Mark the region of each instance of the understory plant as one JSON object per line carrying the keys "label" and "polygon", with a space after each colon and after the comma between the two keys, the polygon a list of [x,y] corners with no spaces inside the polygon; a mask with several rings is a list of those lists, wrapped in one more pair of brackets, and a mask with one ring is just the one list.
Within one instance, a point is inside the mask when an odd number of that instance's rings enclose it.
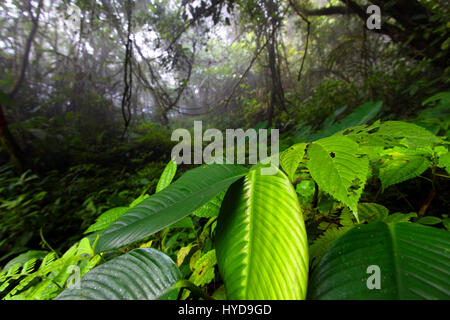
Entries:
{"label": "understory plant", "polygon": [[[450,178],[450,155],[446,139],[412,122],[392,121],[354,124],[351,116],[339,121],[330,118],[327,133],[296,136],[297,142],[279,154],[281,168],[273,168],[276,174],[264,175],[261,170],[268,165],[260,163],[249,168],[234,164],[216,164],[204,165],[188,171],[172,183],[178,165],[170,160],[153,195],[144,194],[128,206],[110,209],[101,215],[86,231],[86,237],[61,258],[46,255],[20,256],[0,273],[0,291],[8,290],[7,298],[40,298],[31,282],[39,278],[38,290],[50,290],[55,299],[322,299],[450,299],[450,247],[449,218],[444,212],[440,217],[427,215],[428,202],[416,212],[390,212],[388,208],[376,202],[362,201],[367,190],[378,184],[382,193],[403,182],[422,177],[429,183],[431,200],[439,183]],[[448,94],[430,101],[439,101],[436,108],[449,103]],[[367,120],[377,114],[366,105],[363,109],[372,111],[366,114]],[[57,261],[61,267],[55,270]]]}

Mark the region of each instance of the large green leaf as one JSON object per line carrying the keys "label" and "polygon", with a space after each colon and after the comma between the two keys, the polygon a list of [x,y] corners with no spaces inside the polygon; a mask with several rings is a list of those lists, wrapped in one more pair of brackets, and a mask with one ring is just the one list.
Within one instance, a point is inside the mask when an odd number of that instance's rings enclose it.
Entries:
{"label": "large green leaf", "polygon": [[411,148],[429,147],[435,144],[438,144],[443,142],[442,138],[436,136],[427,130],[412,123],[405,122],[401,121],[387,121],[382,124],[379,129],[374,135],[381,136],[387,140],[395,141],[406,147]]}
{"label": "large green leaf", "polygon": [[[372,102],[374,101],[369,101],[355,109],[353,112],[340,121],[336,122],[331,125],[329,124],[334,121],[335,117],[329,118],[329,122],[326,121],[323,125],[323,129],[313,135],[311,141],[317,140],[323,138],[333,135],[348,128],[353,127],[359,126],[363,125],[367,123],[377,116],[381,109],[382,105],[382,101]],[[341,109],[339,109],[335,115],[338,116]]]}
{"label": "large green leaf", "polygon": [[424,106],[431,103],[432,102],[438,101],[440,100],[450,104],[450,92],[438,92],[440,93],[436,94],[429,98],[423,101],[422,105]]}
{"label": "large green leaf", "polygon": [[385,157],[388,156],[388,158],[384,159],[379,171],[379,176],[382,186],[383,191],[390,186],[416,177],[423,173],[425,171],[431,166],[431,162],[424,156],[426,156],[422,151],[410,150],[403,148],[394,148],[386,150],[381,154]]}
{"label": "large green leaf", "polygon": [[292,182],[295,173],[298,167],[300,162],[303,158],[306,151],[307,143],[299,143],[292,146],[283,152],[280,156],[280,162],[281,166],[286,173]]}
{"label": "large green leaf", "polygon": [[303,217],[294,188],[285,174],[278,169],[276,175],[261,175],[261,167],[250,171],[245,178],[235,183],[229,190],[223,202],[216,230],[216,252],[219,269],[224,281],[229,299],[304,299],[306,295],[308,272],[308,244]]}
{"label": "large green leaf", "polygon": [[164,298],[176,298],[176,293],[171,290],[177,281],[181,280],[181,273],[173,261],[166,255],[154,249],[148,248],[142,248],[131,251],[127,254],[118,257],[92,270],[82,277],[77,288],[77,284],[67,289],[55,298],[57,300],[152,300]]}
{"label": "large green leaf", "polygon": [[[411,223],[388,224],[381,222],[356,227],[351,230],[334,242],[323,257],[320,263],[312,274],[308,295],[311,299],[450,299],[450,233],[443,230]],[[370,266],[378,266],[380,273],[380,288],[369,289],[367,283],[373,284],[373,279],[368,279],[376,273],[367,271]]]}
{"label": "large green leaf", "polygon": [[213,164],[199,167],[187,172],[178,180],[163,190],[149,197],[123,215],[108,228],[100,237],[96,248],[96,252],[100,252],[121,247],[142,239],[180,220],[210,200],[218,193],[227,188],[234,182],[246,174],[247,170],[243,167],[238,165],[227,165]]}
{"label": "large green leaf", "polygon": [[382,101],[370,101],[365,103],[357,108],[349,115],[342,120],[339,124],[341,130],[351,127],[366,124],[377,116],[380,111],[382,107],[383,103]]}
{"label": "large green leaf", "polygon": [[357,205],[367,179],[369,164],[367,157],[360,155],[360,151],[357,143],[350,139],[343,136],[332,136],[332,137],[321,139],[311,144],[308,149],[308,155],[310,159],[308,165],[311,175],[321,189],[348,206],[357,217]]}

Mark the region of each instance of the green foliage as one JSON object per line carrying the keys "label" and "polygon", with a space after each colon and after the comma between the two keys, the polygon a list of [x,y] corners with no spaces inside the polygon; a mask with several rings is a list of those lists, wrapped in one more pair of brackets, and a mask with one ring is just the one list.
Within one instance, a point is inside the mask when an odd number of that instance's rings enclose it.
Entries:
{"label": "green foliage", "polygon": [[246,172],[245,168],[235,165],[219,165],[202,166],[187,173],[173,184],[161,191],[145,200],[139,205],[131,209],[110,226],[101,236],[96,250],[99,252],[121,247],[139,240],[156,232],[183,218],[206,203],[221,191],[243,176]]}
{"label": "green foliage", "polygon": [[[418,0],[411,18],[406,16],[408,1],[384,1],[383,15],[387,24],[395,22],[395,28],[383,28],[392,38],[360,28],[366,22],[357,15],[309,16],[307,25],[299,13],[327,9],[310,1],[130,1],[129,6],[119,1],[80,1],[56,1],[54,6],[22,6],[20,1],[0,1],[0,70],[0,133],[0,279],[0,299],[126,299],[258,299],[351,298],[449,298],[450,158],[448,136],[450,131],[449,52],[449,26],[443,1]],[[179,166],[170,157],[172,130],[192,127],[192,120],[202,120],[206,129],[245,128],[280,130],[280,169],[272,177],[260,174],[261,163],[251,168],[227,165]],[[382,289],[370,291],[366,285],[368,263],[381,265]],[[123,79],[123,32],[126,27],[133,45],[132,72],[126,59]],[[349,2],[333,0],[328,5],[350,6]],[[365,5],[367,1],[353,1],[352,8]],[[80,8],[82,21],[75,20]]]}
{"label": "green foliage", "polygon": [[209,284],[213,280],[215,276],[215,272],[214,267],[217,265],[216,252],[214,249],[209,251],[202,256],[197,260],[193,266],[193,272],[189,280],[197,286],[203,286]]}
{"label": "green foliage", "polygon": [[403,213],[394,213],[390,215],[384,219],[384,222],[389,223],[395,223],[408,222],[413,218],[417,217],[417,213],[412,212],[412,213],[405,214]]}
{"label": "green foliage", "polygon": [[95,223],[90,226],[85,232],[86,234],[89,233],[97,231],[101,231],[107,228],[115,221],[120,217],[126,212],[129,210],[129,207],[119,207],[108,210],[98,217]]}
{"label": "green foliage", "polygon": [[177,281],[181,279],[181,274],[174,262],[168,257],[159,251],[149,248],[143,248],[134,250],[124,255],[118,257],[96,268],[85,275],[78,284],[68,288],[55,298],[58,300],[138,300],[175,299],[177,294],[177,290],[172,288]]}
{"label": "green foliage", "polygon": [[164,170],[157,185],[155,193],[156,192],[158,192],[169,186],[173,179],[175,175],[177,169],[177,165],[175,161],[171,160],[167,165]]}
{"label": "green foliage", "polygon": [[398,145],[406,147],[412,149],[422,148],[434,145],[443,142],[441,138],[434,135],[426,129],[410,123],[399,121],[387,121],[380,126],[378,131],[374,134],[375,136],[384,139],[388,143],[394,145]]}
{"label": "green foliage", "polygon": [[146,194],[143,194],[137,198],[127,207],[118,207],[108,210],[98,217],[95,223],[90,226],[84,233],[86,234],[91,233],[97,231],[102,231],[106,229],[114,222],[118,219],[124,214],[132,208],[138,205],[144,200],[150,196]]}
{"label": "green foliage", "polygon": [[11,268],[16,266],[17,265],[22,266],[26,263],[32,259],[39,259],[37,260],[44,258],[47,254],[48,252],[40,250],[31,250],[22,254],[11,260],[4,266],[3,271],[7,271]]}
{"label": "green foliage", "polygon": [[[336,119],[343,110],[339,109],[326,119],[325,120],[322,126],[322,130],[312,136],[311,139],[315,140],[332,135],[338,132],[348,128],[367,124],[371,121],[378,115],[381,110],[383,104],[382,101],[374,102],[370,101],[358,107],[351,113],[340,121],[336,121]],[[344,106],[343,109],[347,109]]]}
{"label": "green foliage", "polygon": [[338,136],[334,136],[316,141],[309,146],[307,153],[309,157],[308,165],[312,178],[316,181],[320,188],[330,194],[338,200],[349,206],[357,218],[358,216],[357,204],[361,195],[367,179],[369,162],[367,158],[362,155],[358,144],[346,137]]}
{"label": "green foliage", "polygon": [[286,173],[292,182],[295,173],[301,160],[302,160],[306,151],[307,143],[299,143],[292,146],[283,152],[280,156],[280,162],[281,166]]}
{"label": "green foliage", "polygon": [[[403,241],[381,251],[377,246],[386,246],[412,235],[402,223],[414,221],[414,228],[421,225],[448,226],[448,216],[420,216],[414,212],[389,214],[388,208],[376,202],[360,201],[379,178],[382,192],[391,185],[412,179],[431,168],[431,179],[446,178],[439,170],[445,170],[446,141],[413,124],[388,121],[342,129],[332,136],[309,143],[296,144],[281,155],[281,167],[289,173],[289,177],[279,170],[275,175],[261,175],[261,164],[249,170],[237,165],[207,165],[191,170],[171,184],[177,170],[171,160],[163,172],[153,195],[147,194],[148,188],[129,204],[107,210],[84,232],[92,234],[72,247],[60,258],[53,252],[44,256],[43,251],[30,251],[15,258],[2,271],[0,284],[5,299],[50,299],[60,295],[57,299],[146,299],[205,298],[205,292],[219,299],[303,299],[307,296],[308,269],[312,270],[313,281],[309,284],[308,295],[314,298],[327,298],[330,293],[344,298],[349,289],[336,280],[317,281],[317,274],[329,269],[330,257],[343,250],[339,243],[359,243],[360,253],[386,261],[400,254],[393,251],[402,249]],[[382,267],[388,268],[390,285],[379,297],[402,298],[407,290],[425,289],[421,297],[443,297],[420,283],[402,281],[404,288],[395,285],[399,276],[412,272],[406,262],[405,272],[394,263]],[[432,245],[436,245],[436,229],[413,229],[420,235],[415,254],[427,256]],[[411,163],[414,158],[427,165],[421,172],[407,175],[401,169],[391,170],[391,180],[386,180],[386,172],[399,161]],[[395,235],[392,239],[374,243],[371,236],[355,235],[360,241],[344,240],[366,228],[377,228],[377,238]],[[148,290],[138,290],[134,281],[130,280],[130,269],[137,274],[132,278],[147,279]],[[359,281],[362,260],[349,254],[348,261],[360,269],[354,275]],[[163,278],[168,281],[157,290],[151,284],[168,272],[177,276]],[[73,272],[79,270],[81,288],[71,286],[74,279]],[[448,290],[445,277],[440,275],[441,292]],[[345,273],[337,271],[326,276],[332,278]],[[434,268],[439,268],[436,261],[428,263]],[[97,268],[102,256],[107,261]],[[134,256],[139,252],[146,253],[141,257]],[[377,257],[380,251],[387,256]],[[449,247],[445,240],[442,247]],[[344,252],[341,259],[348,259]]]}
{"label": "green foliage", "polygon": [[[448,263],[450,256],[448,249],[450,245],[450,234],[442,230],[410,223],[390,224],[379,222],[353,228],[335,241],[326,253],[312,275],[309,294],[310,299],[447,299],[450,295],[450,283],[447,270]],[[378,266],[380,286],[378,290],[368,290],[368,283],[375,281],[369,278],[373,271],[368,271],[369,266]]]}
{"label": "green foliage", "polygon": [[388,209],[382,205],[375,203],[358,203],[359,223],[355,220],[347,209],[344,209],[341,214],[341,218],[340,223],[343,226],[352,226],[359,225],[367,223],[380,222],[392,223],[409,222],[413,218],[417,218],[417,213],[398,213],[390,214]]}
{"label": "green foliage", "polygon": [[213,198],[208,202],[201,207],[196,210],[192,213],[195,216],[202,218],[208,218],[217,217],[219,214],[221,205],[223,201],[225,195],[225,191],[223,191],[219,193]]}
{"label": "green foliage", "polygon": [[10,106],[14,106],[14,104],[11,98],[4,92],[0,88],[0,104]]}
{"label": "green foliage", "polygon": [[353,226],[348,226],[340,228],[332,228],[325,231],[321,236],[317,238],[314,242],[309,248],[309,252],[310,262],[313,268],[318,264],[325,252],[326,252],[333,242],[350,230]]}
{"label": "green foliage", "polygon": [[306,295],[308,268],[308,251],[306,234],[302,215],[296,194],[287,177],[280,170],[274,175],[262,175],[259,168],[250,171],[246,177],[233,185],[225,197],[219,218],[216,237],[216,246],[219,269],[224,280],[228,298],[233,299],[304,299]]}
{"label": "green foliage", "polygon": [[450,123],[450,97],[450,92],[441,92],[426,100],[421,104],[427,107],[420,111],[416,120],[415,123],[425,128],[431,132],[437,134],[449,137]]}
{"label": "green foliage", "polygon": [[428,169],[431,165],[431,162],[426,158],[426,154],[424,152],[416,151],[410,151],[409,149],[396,147],[383,151],[381,154],[383,161],[379,169],[379,177],[382,184],[383,190],[390,186],[413,178],[418,176]]}
{"label": "green foliage", "polygon": [[381,221],[385,221],[389,213],[389,210],[385,207],[379,204],[375,203],[361,203],[358,205],[358,209],[360,221],[373,222]]}
{"label": "green foliage", "polygon": [[13,173],[10,166],[4,166],[0,171],[0,203],[2,214],[0,214],[0,263],[5,263],[16,255],[31,249],[39,249],[41,240],[40,229],[45,238],[51,237],[50,245],[58,252],[65,250],[75,242],[82,238],[82,233],[94,222],[96,218],[111,208],[128,206],[138,195],[154,190],[164,167],[163,163],[155,162],[147,165],[139,170],[126,171],[122,169],[118,170],[93,164],[77,165],[66,170],[52,171],[46,174],[26,172],[19,176]]}
{"label": "green foliage", "polygon": [[450,174],[450,152],[447,151],[447,152],[440,155],[439,158],[439,166],[443,168],[447,171],[448,174]]}
{"label": "green foliage", "polygon": [[[2,258],[15,257],[6,264],[0,274],[0,288],[3,299],[52,299],[58,295],[62,298],[95,298],[134,299],[141,293],[124,270],[136,270],[139,279],[148,279],[150,285],[161,273],[177,274],[158,292],[149,287],[144,298],[185,299],[206,297],[240,299],[305,298],[309,268],[314,279],[308,286],[308,295],[315,298],[348,297],[349,289],[333,278],[345,274],[330,256],[356,267],[352,279],[362,285],[362,263],[374,258],[388,261],[413,250],[416,257],[431,268],[441,268],[439,259],[425,260],[429,255],[448,251],[446,236],[438,228],[449,228],[449,216],[434,209],[432,215],[425,214],[429,204],[421,204],[416,208],[393,208],[386,199],[407,184],[423,181],[435,192],[449,178],[448,125],[445,119],[449,93],[442,93],[424,101],[429,108],[412,121],[373,121],[384,109],[382,102],[369,102],[353,109],[345,107],[334,109],[323,121],[317,133],[311,128],[284,136],[285,142],[298,141],[280,155],[280,164],[286,175],[279,171],[273,177],[259,174],[259,164],[249,171],[241,166],[209,165],[190,170],[173,183],[178,169],[174,161],[140,166],[133,174],[115,170],[120,179],[97,182],[97,177],[104,173],[100,167],[92,164],[76,166],[45,179],[27,172],[16,177],[7,166],[0,173],[1,210],[0,232],[14,231],[23,237],[22,230],[45,210],[57,211],[78,202],[83,203],[77,214],[88,237],[81,240],[60,256],[41,235],[42,247],[53,251],[27,250],[28,239],[19,242]],[[383,266],[388,272],[389,286],[375,297],[366,292],[368,298],[403,298],[416,291],[426,298],[441,298],[448,294],[448,278],[440,274],[439,294],[420,282],[412,281],[404,275],[416,272],[406,261]],[[66,203],[64,196],[48,192],[61,180],[69,183],[64,191],[75,196]],[[357,243],[359,249],[369,257],[365,260],[346,253]],[[406,250],[403,246],[411,241],[410,233],[416,233],[417,241]],[[85,292],[93,281],[103,282],[96,290]],[[81,290],[70,286],[77,277],[81,278]],[[143,144],[154,138],[144,134],[137,139]],[[135,252],[146,252],[144,260],[136,260]],[[18,223],[18,212],[24,213],[27,220]],[[323,280],[321,272],[329,272],[330,280]],[[423,274],[418,274],[430,283],[435,280]],[[8,245],[14,232],[2,242]],[[153,268],[157,260],[166,261]],[[143,263],[142,268],[128,264]],[[114,290],[104,291],[110,286],[116,286]],[[423,230],[421,225],[434,226]],[[147,267],[158,273],[144,271]],[[266,122],[256,126],[267,127]],[[143,160],[135,158],[136,165]],[[42,220],[35,220],[38,227]]]}
{"label": "green foliage", "polygon": [[[341,80],[328,80],[322,82],[319,86],[315,88],[311,95],[303,101],[297,117],[299,123],[305,122],[313,124],[316,126],[320,125],[328,117],[335,112],[336,117],[340,115],[343,111],[343,106],[356,106],[361,102],[360,98],[353,93],[356,91],[355,85],[351,83],[349,84]],[[315,129],[319,129],[317,126]]]}
{"label": "green foliage", "polygon": [[[420,175],[430,168],[447,167],[446,159],[449,150],[444,146],[447,142],[443,139],[414,124],[397,121],[388,121],[383,123],[377,122],[370,126],[364,125],[345,129],[338,132],[333,136],[314,141],[306,146],[306,160],[303,151],[297,152],[298,157],[295,161],[296,165],[303,161],[310,174],[321,190],[326,192],[349,207],[357,217],[357,205],[369,177],[374,174],[380,179],[383,190],[392,185],[407,181]],[[285,159],[295,151],[288,149],[283,154]],[[282,165],[285,170],[294,170],[282,160]]]}
{"label": "green foliage", "polygon": [[314,199],[315,192],[316,190],[314,181],[310,180],[301,180],[296,186],[296,191],[298,195],[299,199],[300,202],[302,206],[307,207],[309,202],[310,204]]}
{"label": "green foliage", "polygon": [[325,230],[319,237],[315,239],[310,247],[310,259],[313,270],[321,260],[324,254],[332,244],[340,237],[356,226],[368,223],[382,222],[389,223],[394,223],[409,222],[411,218],[416,218],[418,214],[414,213],[405,214],[401,213],[396,213],[389,215],[389,210],[385,207],[376,203],[358,203],[358,211],[359,223],[355,218],[351,211],[345,208],[340,214],[339,221],[340,227],[335,226]]}
{"label": "green foliage", "polygon": [[12,260],[8,267],[3,270],[0,274],[0,292],[5,300],[45,300],[52,299],[58,295],[62,290],[70,285],[71,278],[81,277],[97,265],[100,261],[100,256],[95,255],[88,239],[84,238],[74,245],[59,258],[53,251],[44,256],[41,251],[30,251]]}
{"label": "green foliage", "polygon": [[437,217],[431,216],[425,216],[427,217],[423,217],[417,220],[417,223],[425,225],[433,225],[440,224],[442,221],[443,220]]}

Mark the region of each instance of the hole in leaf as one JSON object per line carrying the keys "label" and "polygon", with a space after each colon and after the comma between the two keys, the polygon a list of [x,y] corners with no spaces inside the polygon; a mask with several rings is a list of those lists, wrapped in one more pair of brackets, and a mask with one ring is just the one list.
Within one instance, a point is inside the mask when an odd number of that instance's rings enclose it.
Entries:
{"label": "hole in leaf", "polygon": [[352,185],[347,189],[348,195],[352,195],[350,194],[356,195],[356,191],[361,188],[361,185],[362,181],[358,178],[356,178],[352,180]]}

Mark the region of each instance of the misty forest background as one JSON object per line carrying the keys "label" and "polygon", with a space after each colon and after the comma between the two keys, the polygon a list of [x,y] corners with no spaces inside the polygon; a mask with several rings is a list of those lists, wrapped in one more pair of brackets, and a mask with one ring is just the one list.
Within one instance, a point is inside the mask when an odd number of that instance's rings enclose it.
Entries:
{"label": "misty forest background", "polygon": [[[450,121],[448,99],[445,106],[426,99],[449,90],[450,25],[448,1],[443,0],[341,0],[260,0],[244,1],[216,0],[204,1],[168,0],[1,0],[0,9],[0,266],[27,250],[50,250],[61,253],[83,237],[83,232],[103,213],[111,208],[128,205],[140,195],[153,193],[175,143],[170,140],[172,131],[177,128],[193,129],[193,120],[203,120],[203,128],[280,128],[280,150],[328,130],[334,123],[354,114],[347,126],[390,120],[403,120],[415,123],[440,136],[448,136]],[[416,212],[427,209],[427,215],[439,217],[449,212],[449,179],[443,179],[430,196],[430,182],[425,173],[419,177],[381,192],[371,189],[378,202],[394,212]],[[382,29],[368,30],[366,7],[372,3],[381,7]],[[186,240],[176,233],[164,243],[173,256]],[[352,113],[363,104],[372,108],[362,116]],[[193,229],[201,230],[206,222],[200,218],[194,221]],[[176,177],[194,166],[181,165]],[[320,210],[328,211],[329,199],[321,203]],[[316,234],[324,230],[321,225]]]}

